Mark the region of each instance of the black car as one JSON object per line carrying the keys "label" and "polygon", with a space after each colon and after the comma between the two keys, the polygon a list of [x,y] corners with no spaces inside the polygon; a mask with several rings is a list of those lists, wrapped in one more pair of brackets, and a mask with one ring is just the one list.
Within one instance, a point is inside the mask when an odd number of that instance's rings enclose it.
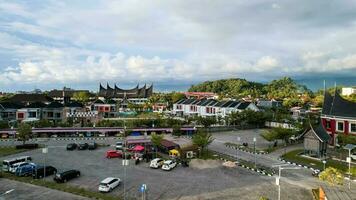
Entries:
{"label": "black car", "polygon": [[75,150],[77,148],[77,144],[73,143],[71,143],[67,145],[66,149],[69,150]]}
{"label": "black car", "polygon": [[61,183],[66,182],[69,180],[80,176],[80,171],[76,170],[70,170],[60,173],[56,173],[54,179],[57,183]]}
{"label": "black car", "polygon": [[42,166],[41,167],[37,167],[36,170],[35,168],[32,174],[32,177],[36,179],[37,178],[42,178],[46,176],[49,176],[53,174],[56,174],[57,170],[57,169],[52,166],[45,166],[47,167]]}
{"label": "black car", "polygon": [[88,148],[88,143],[82,143],[84,144],[79,144],[78,146],[78,150],[84,150]]}
{"label": "black car", "polygon": [[93,142],[88,144],[88,148],[89,150],[93,150],[97,148],[97,143]]}

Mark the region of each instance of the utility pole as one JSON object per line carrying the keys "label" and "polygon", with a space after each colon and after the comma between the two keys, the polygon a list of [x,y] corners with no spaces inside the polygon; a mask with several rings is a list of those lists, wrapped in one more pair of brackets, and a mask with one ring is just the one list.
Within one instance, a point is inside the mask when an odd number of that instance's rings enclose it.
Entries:
{"label": "utility pole", "polygon": [[257,161],[256,154],[256,137],[253,138],[254,146],[254,166],[256,169],[256,159]]}
{"label": "utility pole", "polygon": [[290,164],[278,164],[276,165],[272,165],[272,167],[278,167],[278,177],[276,177],[276,185],[278,185],[278,200],[281,200],[281,190],[280,185],[281,171],[284,169],[301,169],[301,167],[284,167],[282,166],[287,166]]}

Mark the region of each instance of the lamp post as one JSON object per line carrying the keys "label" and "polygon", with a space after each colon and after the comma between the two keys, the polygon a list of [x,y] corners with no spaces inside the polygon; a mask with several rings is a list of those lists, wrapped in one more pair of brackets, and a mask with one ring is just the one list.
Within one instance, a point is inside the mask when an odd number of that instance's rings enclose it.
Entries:
{"label": "lamp post", "polygon": [[45,144],[45,146],[42,150],[42,152],[44,155],[44,175],[43,179],[45,180],[46,174],[46,156],[48,152],[48,148],[46,146]]}
{"label": "lamp post", "polygon": [[278,165],[274,165],[271,167],[278,167],[278,172],[279,170],[278,177],[276,177],[276,185],[278,185],[278,200],[282,199],[281,198],[281,190],[280,185],[281,171],[284,169],[301,169],[301,167],[284,167],[282,166],[286,166],[290,164],[280,164]]}
{"label": "lamp post", "polygon": [[323,169],[325,172],[326,164],[326,160],[324,160],[322,161],[323,165]]}
{"label": "lamp post", "polygon": [[253,138],[254,146],[254,159],[255,157],[254,161],[254,165],[256,169],[256,137]]}
{"label": "lamp post", "polygon": [[356,145],[350,144],[348,144],[344,146],[344,150],[345,149],[349,151],[349,155],[346,159],[346,162],[348,162],[349,168],[349,189],[351,189],[351,152],[355,147],[356,149]]}
{"label": "lamp post", "polygon": [[241,139],[238,135],[237,140],[236,153],[236,160],[238,160],[238,156],[239,144]]}
{"label": "lamp post", "polygon": [[4,198],[1,197],[4,196],[14,191],[16,189],[10,189],[10,190],[3,192],[5,193],[0,194],[0,200]]}

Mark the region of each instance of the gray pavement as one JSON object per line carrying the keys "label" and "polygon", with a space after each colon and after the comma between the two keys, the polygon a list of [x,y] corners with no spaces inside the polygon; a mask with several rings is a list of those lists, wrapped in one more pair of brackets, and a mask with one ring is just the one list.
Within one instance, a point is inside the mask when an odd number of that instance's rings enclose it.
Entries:
{"label": "gray pavement", "polygon": [[87,198],[68,193],[50,189],[43,187],[38,186],[20,182],[10,180],[6,179],[0,179],[0,194],[2,194],[6,191],[13,189],[14,189],[14,191],[6,195],[1,196],[0,199],[5,200],[34,200],[32,199],[41,200],[49,200],[47,199],[56,200],[90,200]]}

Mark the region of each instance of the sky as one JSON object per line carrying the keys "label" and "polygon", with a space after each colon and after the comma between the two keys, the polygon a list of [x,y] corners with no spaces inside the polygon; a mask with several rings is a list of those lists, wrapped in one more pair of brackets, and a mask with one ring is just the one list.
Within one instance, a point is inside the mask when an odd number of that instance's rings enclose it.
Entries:
{"label": "sky", "polygon": [[87,0],[83,1],[73,0],[64,1],[50,0],[14,0],[8,1],[0,0],[0,91],[10,91],[70,87],[97,90],[99,83],[117,84],[121,86],[134,86],[138,83],[162,86],[169,85],[173,86],[188,85],[202,81],[237,77],[262,82],[287,76],[302,80],[311,80],[324,77],[356,80],[356,1],[350,0],[223,0],[215,1],[191,0],[187,1],[173,0],[150,1],[138,0]]}

